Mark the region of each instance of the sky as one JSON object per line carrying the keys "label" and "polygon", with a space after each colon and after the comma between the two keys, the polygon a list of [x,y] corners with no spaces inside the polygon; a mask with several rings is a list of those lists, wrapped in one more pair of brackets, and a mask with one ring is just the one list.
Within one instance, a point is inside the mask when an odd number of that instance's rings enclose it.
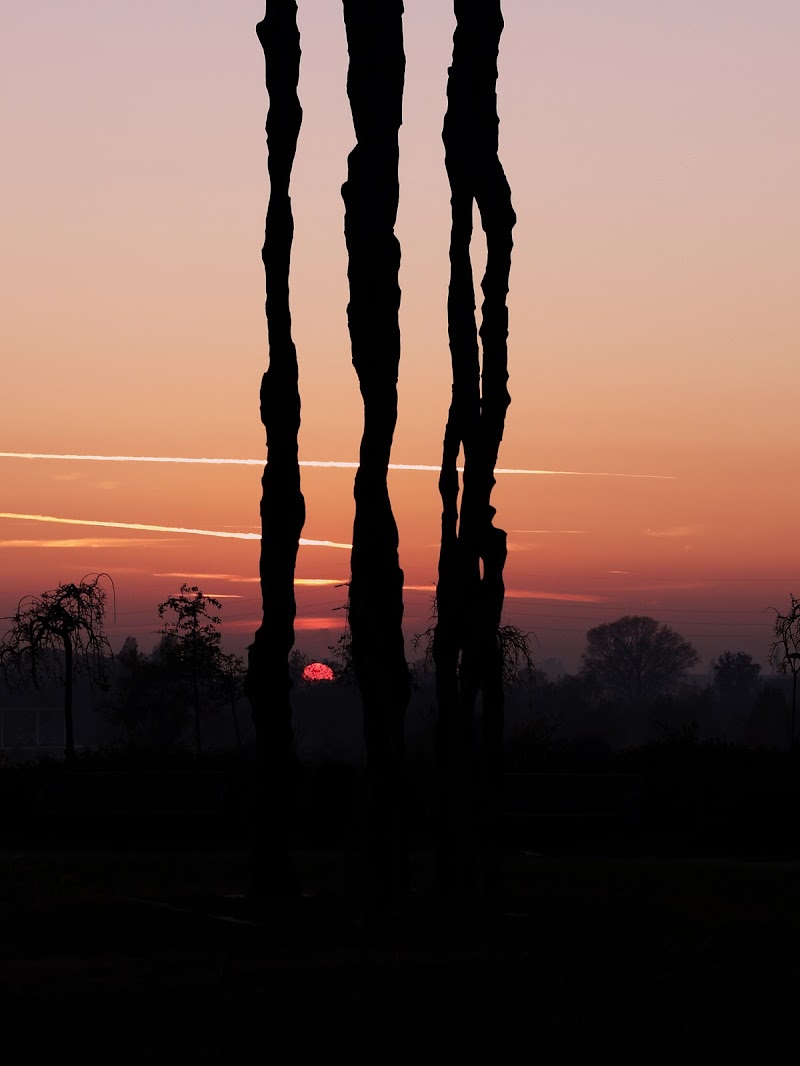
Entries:
{"label": "sky", "polygon": [[[518,215],[509,300],[510,406],[500,460],[495,521],[509,532],[506,619],[534,634],[534,656],[577,668],[587,628],[629,613],[650,614],[697,644],[703,671],[722,650],[745,650],[765,664],[773,613],[800,590],[800,452],[797,411],[800,400],[800,142],[796,135],[796,102],[800,95],[800,4],[787,0],[505,0],[499,71],[500,150]],[[29,0],[0,10],[0,130],[4,194],[0,202],[0,615],[10,615],[21,596],[102,571],[114,578],[116,609],[107,626],[115,647],[130,633],[148,647],[158,626],[156,606],[186,582],[222,599],[225,644],[241,652],[258,625],[258,512],[264,445],[257,395],[267,356],[261,247],[267,196],[263,56],[253,28],[264,12],[261,0]],[[353,518],[352,485],[362,412],[346,327],[347,286],[341,191],[353,135],[345,89],[347,54],[338,0],[299,0],[303,120],[292,186],[296,228],[291,296],[303,405],[300,453],[302,468],[308,515],[298,562],[298,646],[319,657],[341,632]],[[435,478],[451,386],[446,321],[449,208],[441,135],[454,18],[447,0],[405,0],[406,87],[401,150],[402,349],[397,433],[390,486],[399,528],[408,638],[427,627],[437,566],[440,505]],[[476,240],[476,277],[486,255]]]}

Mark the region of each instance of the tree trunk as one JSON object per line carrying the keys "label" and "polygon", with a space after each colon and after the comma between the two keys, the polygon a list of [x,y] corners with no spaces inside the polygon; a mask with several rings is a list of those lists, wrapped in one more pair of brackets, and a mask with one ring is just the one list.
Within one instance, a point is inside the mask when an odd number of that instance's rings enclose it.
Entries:
{"label": "tree trunk", "polygon": [[[451,265],[448,316],[454,391],[445,436],[440,490],[443,503],[442,542],[437,589],[437,626],[434,640],[439,706],[439,884],[443,891],[470,894],[475,850],[480,857],[481,888],[489,901],[497,902],[501,884],[499,837],[503,717],[502,655],[497,641],[504,596],[505,532],[493,525],[495,510],[491,503],[495,467],[509,402],[507,363],[508,317],[506,303],[514,221],[508,184],[498,158],[498,122],[496,100],[497,56],[503,24],[499,0],[455,0],[456,27],[448,87],[448,107],[443,133],[452,204]],[[475,305],[470,258],[473,201],[477,203],[487,242],[487,263],[482,285],[481,363],[475,331]],[[455,534],[458,488],[456,465],[459,443],[464,447],[464,479],[458,530]],[[476,767],[473,740],[477,695],[482,694],[481,751]]]}
{"label": "tree trunk", "polygon": [[442,503],[442,530],[436,600],[437,618],[433,642],[438,709],[436,753],[437,757],[437,887],[448,900],[470,888],[474,871],[473,823],[474,813],[474,694],[460,684],[459,665],[466,638],[466,612],[474,599],[479,574],[475,552],[469,559],[464,540],[459,538],[458,519],[459,484],[457,466],[461,448],[470,453],[474,449],[480,415],[480,367],[470,246],[474,194],[470,177],[471,131],[474,115],[463,29],[458,25],[454,37],[453,60],[448,79],[448,105],[443,132],[445,163],[451,190],[450,278],[447,311],[453,381],[451,403],[445,432],[439,487]]}
{"label": "tree trunk", "polygon": [[266,123],[270,193],[262,255],[265,272],[269,365],[261,384],[261,418],[266,432],[267,460],[262,479],[260,572],[263,620],[248,651],[246,691],[252,707],[257,743],[258,779],[251,858],[251,891],[259,896],[297,894],[299,888],[291,854],[290,822],[293,809],[292,795],[296,778],[292,725],[288,658],[294,643],[294,577],[299,541],[305,518],[305,503],[301,492],[298,453],[300,410],[297,357],[292,337],[289,298],[289,276],[294,224],[288,187],[303,113],[297,95],[300,58],[300,41],[295,0],[268,0],[264,19],[256,28],[265,56],[266,83],[270,104]]}
{"label": "tree trunk", "polygon": [[74,741],[73,708],[74,662],[74,655],[70,631],[66,631],[63,635],[63,639],[65,655],[65,681],[64,704],[65,748],[65,758],[68,763],[73,763],[76,755]]}
{"label": "tree trunk", "polygon": [[195,617],[192,630],[192,648],[191,671],[192,701],[194,717],[195,736],[196,752],[199,757],[201,753],[200,698],[197,665],[197,620]]}
{"label": "tree trunk", "polygon": [[400,352],[398,276],[401,250],[394,232],[399,196],[398,171],[398,133],[401,123],[405,61],[402,31],[403,4],[398,0],[343,0],[349,55],[347,85],[357,142],[348,159],[348,177],[343,189],[350,297],[348,315],[353,360],[364,404],[364,426],[354,490],[355,510],[349,603],[353,666],[363,705],[368,780],[367,847],[368,890],[372,899],[387,899],[403,893],[407,886],[407,861],[403,805],[404,757],[404,717],[411,693],[402,632],[403,576],[398,557],[398,534],[389,498],[387,475],[397,411],[397,382]]}

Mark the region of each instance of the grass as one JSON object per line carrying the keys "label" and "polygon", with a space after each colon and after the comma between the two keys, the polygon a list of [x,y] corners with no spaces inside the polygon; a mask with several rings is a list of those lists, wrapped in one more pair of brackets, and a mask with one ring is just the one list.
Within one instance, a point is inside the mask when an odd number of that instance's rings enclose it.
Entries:
{"label": "grass", "polygon": [[695,860],[510,857],[506,914],[488,923],[446,917],[430,908],[425,892],[431,878],[430,856],[415,855],[412,873],[420,892],[404,917],[379,927],[358,922],[341,893],[342,862],[336,853],[314,852],[298,856],[304,885],[315,894],[297,904],[262,906],[231,897],[244,890],[247,858],[242,851],[162,850],[149,852],[29,851],[0,855],[4,1046],[16,1048],[9,1063],[48,1062],[227,1062],[253,1055],[369,1054],[379,1058],[446,1052],[479,1059],[521,1046],[526,1057],[609,1052],[657,1061],[679,1054],[737,1052],[738,1056],[783,1054],[795,1046],[794,999],[800,973],[800,864]]}

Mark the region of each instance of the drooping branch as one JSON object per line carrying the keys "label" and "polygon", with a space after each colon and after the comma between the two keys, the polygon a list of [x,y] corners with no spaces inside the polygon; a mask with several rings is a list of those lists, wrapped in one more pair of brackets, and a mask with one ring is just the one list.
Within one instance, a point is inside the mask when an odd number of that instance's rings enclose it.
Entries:
{"label": "drooping branch", "polygon": [[397,412],[397,383],[400,353],[399,308],[400,245],[394,233],[399,197],[398,164],[398,133],[401,123],[405,61],[402,30],[403,3],[398,0],[342,0],[349,55],[347,85],[357,142],[348,159],[348,177],[343,189],[350,298],[347,310],[353,360],[364,404],[364,426],[354,490],[355,510],[349,603],[353,666],[363,703],[369,786],[368,862],[374,895],[392,895],[401,889],[406,877],[402,823],[402,780],[404,760],[404,717],[410,693],[402,630],[403,605],[398,533],[389,498],[387,476]]}
{"label": "drooping branch", "polygon": [[262,622],[249,649],[246,689],[253,710],[258,750],[260,787],[252,865],[252,888],[257,894],[295,893],[297,886],[289,856],[288,822],[293,763],[293,743],[288,658],[293,646],[295,614],[294,577],[299,541],[305,519],[305,505],[301,490],[298,451],[300,404],[297,356],[292,336],[289,291],[290,262],[294,228],[289,185],[302,117],[297,91],[301,53],[296,0],[267,0],[265,17],[256,28],[264,53],[269,109],[266,123],[270,193],[262,254],[265,276],[269,366],[262,379],[260,396],[261,418],[266,434],[267,458],[262,480],[260,577],[262,594]]}
{"label": "drooping branch", "polygon": [[14,615],[9,618],[11,625],[0,644],[0,663],[6,683],[12,687],[29,685],[37,686],[42,675],[64,681],[64,703],[65,755],[70,762],[75,756],[73,713],[73,689],[75,673],[82,669],[92,678],[103,679],[107,659],[113,658],[110,645],[104,633],[106,594],[101,584],[101,578],[107,578],[114,589],[113,582],[107,573],[87,575],[77,583],[65,583],[38,596],[27,596],[21,600]]}

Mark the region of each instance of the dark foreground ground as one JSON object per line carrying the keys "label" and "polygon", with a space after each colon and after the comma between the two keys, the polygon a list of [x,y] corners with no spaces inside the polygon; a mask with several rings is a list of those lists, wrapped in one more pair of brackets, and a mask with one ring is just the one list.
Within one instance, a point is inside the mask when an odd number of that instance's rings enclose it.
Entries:
{"label": "dark foreground ground", "polygon": [[491,1061],[500,1053],[521,1060],[570,1062],[586,1055],[656,1061],[734,1054],[737,1060],[774,1061],[791,1056],[800,1045],[800,864],[795,862],[515,856],[508,860],[507,912],[491,922],[448,921],[428,904],[430,859],[418,854],[412,868],[419,893],[396,925],[369,925],[355,918],[336,888],[343,880],[337,855],[313,852],[300,857],[305,885],[315,893],[294,906],[259,908],[240,896],[246,881],[244,852],[128,851],[9,851],[0,855],[2,1061],[9,1063],[214,1063],[302,1061],[321,1054],[336,1061],[367,1054],[377,1062],[446,1054],[470,1061]]}

